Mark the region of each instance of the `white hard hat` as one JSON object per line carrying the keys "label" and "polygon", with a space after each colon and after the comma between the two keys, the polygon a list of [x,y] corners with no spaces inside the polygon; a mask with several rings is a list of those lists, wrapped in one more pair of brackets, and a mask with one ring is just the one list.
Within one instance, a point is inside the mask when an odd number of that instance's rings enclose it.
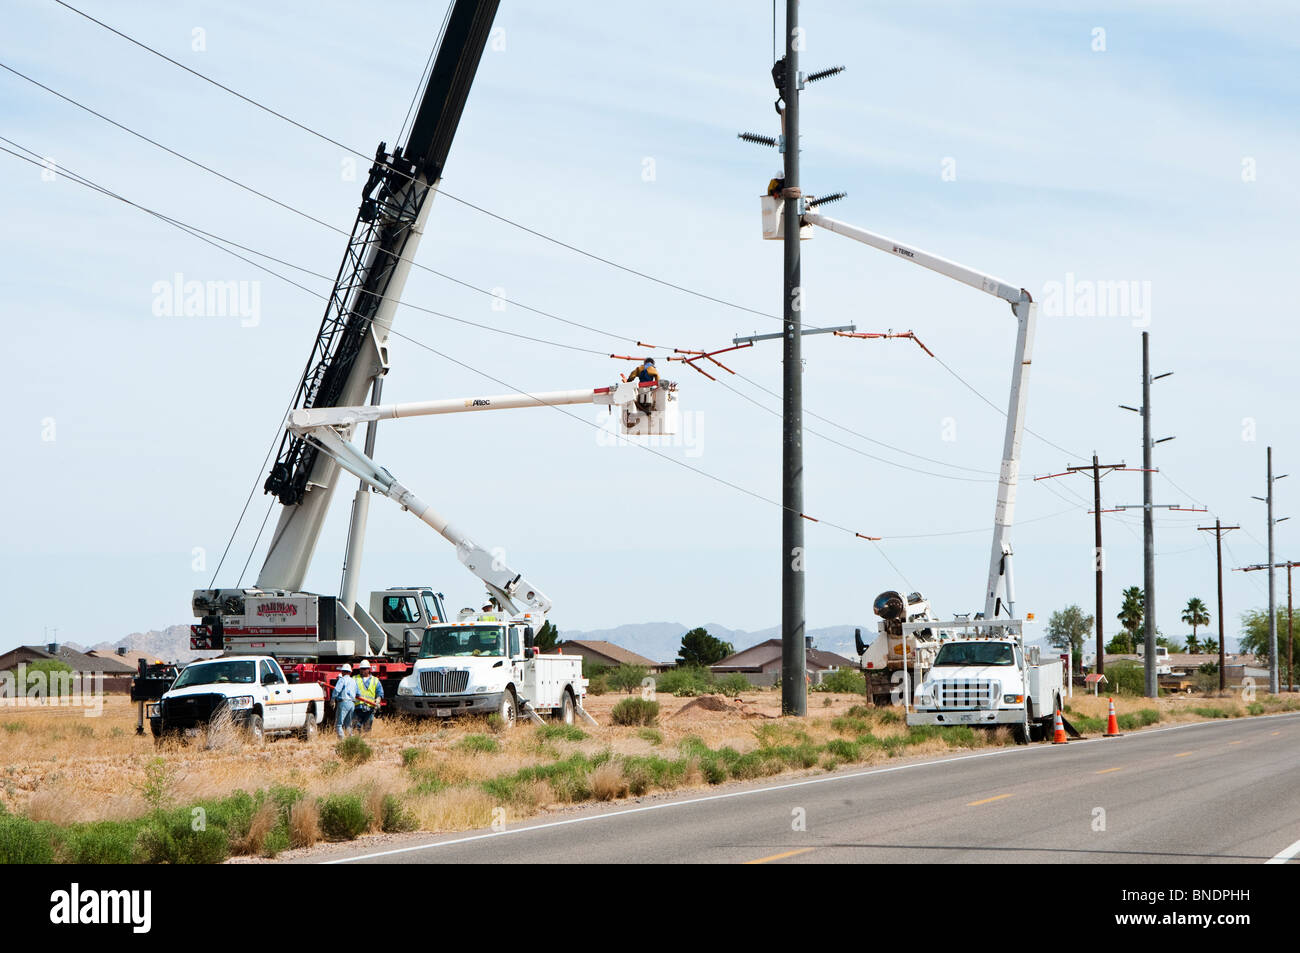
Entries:
{"label": "white hard hat", "polygon": [[352,668],[350,664],[344,663],[340,668],[340,672],[351,672]]}
{"label": "white hard hat", "polygon": [[357,668],[370,668],[370,662],[366,659],[362,659],[358,664]]}

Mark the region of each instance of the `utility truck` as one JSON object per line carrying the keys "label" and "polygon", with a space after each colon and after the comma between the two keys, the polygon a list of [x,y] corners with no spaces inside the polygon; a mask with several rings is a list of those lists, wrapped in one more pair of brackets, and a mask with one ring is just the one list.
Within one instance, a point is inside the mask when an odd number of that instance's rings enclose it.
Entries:
{"label": "utility truck", "polygon": [[[1025,742],[1059,702],[1062,677],[1060,661],[1039,663],[1032,648],[1028,662],[1022,634],[1024,620],[1016,619],[1010,534],[1013,521],[1037,306],[1027,290],[903,242],[815,212],[819,200],[800,198],[799,228],[820,228],[852,239],[996,297],[1010,306],[1017,331],[983,611],[974,617],[938,622],[919,593],[904,599],[896,591],[881,594],[874,608],[880,619],[877,638],[869,648],[857,632],[857,643],[873,698],[882,698],[878,682],[871,680],[877,670],[883,672],[893,700],[905,706],[907,724],[1012,724]],[[765,238],[781,232],[768,214],[764,221]],[[978,661],[995,656],[1010,663]]]}
{"label": "utility truck", "polygon": [[187,665],[157,703],[150,715],[151,730],[156,739],[197,733],[227,720],[251,742],[260,744],[266,735],[292,733],[309,742],[315,735],[325,713],[325,693],[319,684],[291,684],[275,658],[264,655],[248,655],[198,661]]}

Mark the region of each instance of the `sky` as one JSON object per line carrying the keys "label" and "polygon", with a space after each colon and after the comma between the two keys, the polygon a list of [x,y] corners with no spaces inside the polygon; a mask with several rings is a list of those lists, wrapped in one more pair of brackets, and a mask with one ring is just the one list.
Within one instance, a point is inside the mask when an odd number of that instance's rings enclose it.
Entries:
{"label": "sky", "polygon": [[[1267,605],[1267,574],[1228,571],[1266,560],[1265,455],[1273,447],[1275,472],[1300,471],[1289,366],[1299,340],[1292,289],[1300,245],[1299,21],[1280,3],[807,3],[802,68],[848,67],[802,95],[802,186],[807,193],[848,192],[826,213],[1001,277],[1040,300],[1014,540],[1017,608],[1043,621],[1064,605],[1094,609],[1092,489],[1086,476],[1029,479],[1091,461],[1141,463],[1141,395],[1141,331],[1150,331],[1153,384],[1155,455],[1154,502],[1207,507],[1207,513],[1156,511],[1158,629],[1181,637],[1186,600],[1200,596],[1216,615],[1212,520],[1243,527],[1224,536],[1226,631],[1235,637],[1240,613]],[[0,69],[2,135],[41,157],[43,168],[0,153],[3,320],[6,351],[0,649],[55,640],[90,644],[188,621],[191,589],[251,583],[265,550],[264,461],[313,340],[345,240],[334,231],[225,182]],[[547,342],[529,341],[399,307],[384,400],[402,401],[604,386],[630,367],[635,341],[699,350],[779,327],[782,248],[761,238],[759,199],[781,156],[735,138],[740,130],[775,135],[770,3],[548,4],[504,1],[465,111],[416,261],[494,296],[415,270],[403,302]],[[380,427],[376,455],[400,480],[544,588],[562,632],[660,620],[759,630],[780,621],[780,342],[732,353],[717,383],[672,363],[684,417],[681,433],[657,446],[617,445],[603,408],[541,409],[400,421]],[[805,322],[915,332],[936,358],[906,340],[804,339],[806,507],[807,626],[873,625],[871,601],[883,589],[921,590],[942,615],[981,609],[1016,323],[1003,302],[825,231],[802,247]],[[82,0],[77,6],[144,43],[363,154],[395,141],[442,19],[442,5],[398,1],[267,4]],[[337,230],[352,226],[366,163],[203,82],[48,0],[19,0],[8,7],[0,62]],[[445,541],[395,506],[374,500],[361,586],[429,585],[468,606],[482,593]],[[1110,634],[1124,587],[1142,584],[1141,509],[1104,517],[1106,632]],[[323,276],[270,264],[313,294],[71,180],[71,170],[132,201]],[[352,480],[338,492],[306,588],[337,592]],[[173,314],[176,285],[234,281],[244,294],[238,313]],[[685,294],[562,248],[447,197],[452,195],[561,241],[722,301]],[[1102,482],[1105,508],[1142,503],[1141,474],[1115,472]],[[1130,300],[1112,314],[1087,292],[1123,283]],[[1297,522],[1277,526],[1277,559],[1293,559]],[[1277,517],[1294,513],[1292,479],[1277,483]]]}

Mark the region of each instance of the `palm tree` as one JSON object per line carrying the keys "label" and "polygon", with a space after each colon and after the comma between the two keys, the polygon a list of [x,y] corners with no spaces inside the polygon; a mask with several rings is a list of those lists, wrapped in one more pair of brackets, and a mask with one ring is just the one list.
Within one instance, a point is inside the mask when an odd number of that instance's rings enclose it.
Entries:
{"label": "palm tree", "polygon": [[1202,650],[1202,646],[1197,636],[1194,633],[1186,638],[1185,651],[1190,654],[1200,654]]}
{"label": "palm tree", "polygon": [[1219,644],[1217,639],[1210,637],[1208,637],[1202,645],[1202,651],[1207,654],[1217,654],[1219,650]]}
{"label": "palm tree", "polygon": [[1186,607],[1182,614],[1181,619],[1184,623],[1193,626],[1192,638],[1188,644],[1190,652],[1192,641],[1195,640],[1197,628],[1209,624],[1210,618],[1207,608],[1200,598],[1193,597],[1189,599]]}
{"label": "palm tree", "polygon": [[1141,632],[1144,615],[1144,591],[1139,587],[1133,586],[1124,590],[1122,607],[1116,617],[1136,642],[1137,635]]}

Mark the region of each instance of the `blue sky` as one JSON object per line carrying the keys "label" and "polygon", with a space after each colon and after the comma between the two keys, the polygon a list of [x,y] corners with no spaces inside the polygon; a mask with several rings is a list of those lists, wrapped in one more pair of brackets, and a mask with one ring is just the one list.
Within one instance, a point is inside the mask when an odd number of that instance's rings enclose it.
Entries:
{"label": "blue sky", "polygon": [[[1287,368],[1298,343],[1292,289],[1300,207],[1300,78],[1294,70],[1300,27],[1282,4],[1139,3],[805,3],[806,69],[843,63],[849,71],[804,93],[804,189],[850,193],[828,213],[998,275],[1039,295],[1049,281],[1149,282],[1153,369],[1176,373],[1154,386],[1157,455],[1156,502],[1208,505],[1211,514],[1159,514],[1156,600],[1161,631],[1181,635],[1180,608],[1195,594],[1214,607],[1213,539],[1194,529],[1217,516],[1245,528],[1226,537],[1228,567],[1264,561],[1264,447],[1273,444],[1277,472],[1300,468],[1288,425],[1298,410]],[[189,590],[208,584],[321,320],[319,300],[116,202],[0,154],[7,405],[0,575],[7,612],[0,648],[57,637],[86,644],[188,620]],[[524,4],[505,1],[497,21],[505,48],[486,53],[443,179],[447,191],[580,247],[761,312],[780,311],[780,244],[760,241],[757,197],[780,162],[776,153],[736,141],[736,131],[774,132],[770,4]],[[561,630],[664,620],[762,629],[779,619],[780,511],[674,464],[674,459],[773,499],[779,497],[780,423],[766,389],[780,391],[780,346],[774,342],[734,355],[726,387],[677,370],[692,440],[651,453],[598,439],[596,408],[419,420],[381,427],[377,457],[407,484],[546,588]],[[1002,432],[1002,418],[909,342],[807,339],[805,393],[809,429],[805,444],[807,512],[884,539],[879,549],[827,526],[808,525],[808,625],[870,624],[873,595],[900,586],[923,590],[943,613],[979,608],[995,484]],[[364,153],[395,137],[443,13],[423,4],[151,4],[84,0],[87,12]],[[351,227],[360,185],[344,176],[347,154],[190,77],[46,0],[22,0],[10,8],[0,60],[133,128],[340,228]],[[1072,601],[1092,610],[1090,484],[1082,476],[1035,484],[1027,478],[1102,457],[1140,463],[1140,421],[1115,405],[1140,402],[1140,330],[1131,318],[1042,316],[1029,389],[1028,426],[1069,453],[1027,436],[1015,534],[1018,606],[1042,619]],[[673,292],[580,257],[445,199],[437,199],[419,262],[569,319],[658,345],[714,348],[777,322]],[[326,275],[338,267],[342,238],[191,167],[0,71],[3,135],[138,202]],[[1005,402],[1015,325],[1001,303],[828,233],[804,245],[806,321],[913,330],[952,369],[1000,407]],[[397,339],[385,399],[409,400],[499,393],[503,387],[545,391],[608,384],[625,363],[509,338],[399,308],[396,329],[484,372],[480,374]],[[362,587],[428,582],[464,605],[480,594],[449,545],[407,514],[375,500]],[[601,353],[631,347],[491,300],[425,272],[413,274],[406,302]],[[180,273],[186,280],[259,282],[259,318],[156,316],[154,287]],[[1141,513],[1106,517],[1108,631],[1123,587],[1141,583]],[[337,589],[350,480],[325,531],[308,586]],[[217,584],[255,577],[262,553],[252,545],[268,501],[258,493]],[[1226,574],[1229,635],[1242,611],[1265,604],[1265,574]],[[1141,502],[1140,476],[1115,473],[1103,485],[1106,505]],[[1281,560],[1297,532],[1288,521],[1276,530]],[[1278,484],[1278,516],[1291,512],[1289,479]]]}

